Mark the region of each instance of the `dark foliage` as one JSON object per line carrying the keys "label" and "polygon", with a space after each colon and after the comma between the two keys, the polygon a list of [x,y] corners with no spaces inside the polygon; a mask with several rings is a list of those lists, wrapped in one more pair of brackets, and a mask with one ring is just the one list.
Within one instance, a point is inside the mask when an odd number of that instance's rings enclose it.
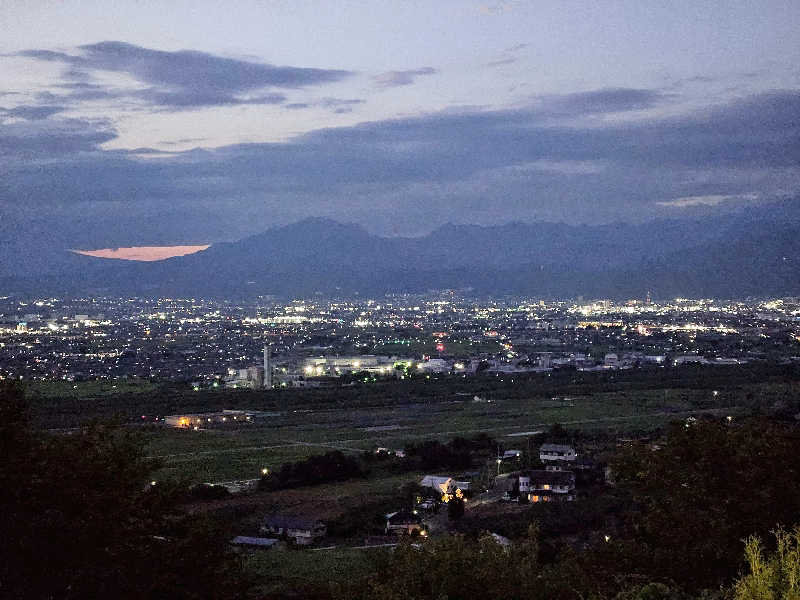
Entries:
{"label": "dark foliage", "polygon": [[407,458],[407,469],[413,470],[460,469],[468,469],[472,463],[471,445],[461,438],[457,439],[445,444],[435,440],[424,441],[416,444],[408,444],[405,449]]}
{"label": "dark foliage", "polygon": [[730,580],[742,566],[743,538],[753,534],[766,538],[779,523],[786,526],[796,523],[800,511],[800,432],[794,427],[763,420],[754,420],[740,425],[701,420],[691,425],[676,423],[669,430],[666,442],[657,452],[644,446],[629,448],[612,464],[619,487],[630,492],[637,507],[627,515],[628,561],[633,568],[645,574],[678,580],[689,589],[718,586],[720,582]]}
{"label": "dark foliage", "polygon": [[476,542],[459,535],[442,537],[417,546],[413,545],[412,538],[398,546],[392,553],[377,554],[374,575],[354,582],[341,582],[338,586],[336,597],[349,598],[396,600],[415,598],[482,598],[487,600],[517,598],[546,598],[541,581],[535,528],[531,528],[530,536],[507,551],[486,534]]}
{"label": "dark foliage", "polygon": [[448,519],[451,521],[457,521],[461,519],[464,515],[465,509],[465,504],[463,499],[457,498],[452,498],[447,504],[448,512]]}
{"label": "dark foliage", "polygon": [[259,483],[259,489],[266,490],[284,489],[337,481],[364,476],[359,460],[345,455],[339,451],[332,451],[321,455],[310,456],[307,460],[283,464],[280,469],[262,477]]}
{"label": "dark foliage", "polygon": [[230,493],[227,488],[221,485],[216,485],[205,483],[194,485],[189,491],[189,495],[192,500],[198,500],[202,501],[215,500],[226,498],[230,496]]}
{"label": "dark foliage", "polygon": [[154,464],[143,456],[141,443],[127,431],[111,425],[95,424],[68,435],[50,436],[30,429],[23,390],[3,382],[0,386],[0,450],[4,455],[0,467],[0,529],[3,538],[0,553],[0,596],[11,598],[168,598],[234,597],[240,592],[236,566],[226,551],[227,534],[212,522],[187,521],[175,508],[182,491],[168,485],[145,486]]}

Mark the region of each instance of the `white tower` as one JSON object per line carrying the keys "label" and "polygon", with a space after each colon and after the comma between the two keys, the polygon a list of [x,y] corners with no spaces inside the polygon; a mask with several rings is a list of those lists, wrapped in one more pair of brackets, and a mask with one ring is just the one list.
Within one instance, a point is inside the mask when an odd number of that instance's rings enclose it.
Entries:
{"label": "white tower", "polygon": [[264,376],[263,382],[264,388],[268,389],[272,389],[272,375],[270,349],[265,343],[263,350]]}

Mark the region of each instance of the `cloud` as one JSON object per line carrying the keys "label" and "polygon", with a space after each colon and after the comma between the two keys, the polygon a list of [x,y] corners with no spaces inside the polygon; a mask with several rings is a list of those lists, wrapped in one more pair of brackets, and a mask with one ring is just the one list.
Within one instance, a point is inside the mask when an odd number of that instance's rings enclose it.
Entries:
{"label": "cloud", "polygon": [[588,175],[600,173],[606,169],[606,165],[602,161],[582,160],[559,160],[541,159],[529,164],[531,168],[541,171],[559,173],[567,175]]}
{"label": "cloud", "polygon": [[219,106],[256,105],[281,104],[286,100],[285,95],[278,93],[263,94],[250,97],[241,97],[225,94],[205,93],[199,90],[163,91],[154,88],[134,92],[131,96],[170,110],[179,110],[204,107]]}
{"label": "cloud", "polygon": [[374,76],[373,79],[378,87],[384,87],[382,88],[410,85],[415,82],[416,77],[421,76],[434,74],[438,72],[434,67],[424,67],[418,69],[398,71],[390,71]]}
{"label": "cloud", "polygon": [[514,2],[508,0],[504,0],[493,4],[479,6],[480,13],[486,15],[501,15],[511,11],[515,6]]}
{"label": "cloud", "polygon": [[51,119],[0,125],[0,198],[0,221],[17,223],[11,230],[18,240],[57,231],[63,247],[89,248],[187,243],[233,239],[307,216],[327,216],[360,223],[382,233],[420,233],[447,221],[482,223],[544,219],[576,223],[645,219],[682,206],[723,206],[735,200],[766,200],[797,189],[800,179],[800,95],[796,90],[775,91],[684,114],[585,124],[575,116],[632,110],[665,101],[657,94],[608,94],[601,90],[594,94],[547,97],[526,108],[511,110],[467,110],[318,130],[283,143],[259,143],[149,155],[99,149],[115,133],[106,123]]}
{"label": "cloud", "polygon": [[14,163],[24,163],[36,159],[50,159],[74,156],[76,153],[96,151],[100,145],[117,137],[116,131],[105,121],[79,119],[43,120],[45,119],[0,124],[0,155],[6,162],[6,168],[12,168]]}
{"label": "cloud", "polygon": [[732,201],[750,201],[758,199],[758,194],[752,194],[722,195],[718,194],[714,195],[694,196],[683,197],[667,201],[662,201],[656,202],[657,205],[666,207],[679,208],[698,206],[716,206],[724,202]]}
{"label": "cloud", "polygon": [[606,88],[592,91],[560,95],[552,95],[541,98],[544,109],[555,115],[585,115],[642,110],[654,107],[666,101],[669,96],[657,90],[624,88]]}
{"label": "cloud", "polygon": [[169,146],[172,145],[189,144],[202,142],[207,140],[207,138],[201,137],[194,137],[190,138],[182,138],[172,141],[161,141],[160,144]]}
{"label": "cloud", "polygon": [[514,63],[518,61],[518,57],[507,57],[494,60],[487,63],[486,62],[486,66],[492,67],[496,67]]}
{"label": "cloud", "polygon": [[151,49],[116,41],[109,41],[81,46],[78,54],[35,49],[19,52],[18,55],[44,61],[61,63],[68,67],[68,77],[82,81],[65,83],[73,90],[69,98],[76,100],[127,95],[125,91],[105,90],[84,80],[92,74],[99,72],[112,72],[128,75],[147,87],[139,89],[131,95],[155,105],[175,109],[243,104],[271,104],[283,102],[283,95],[274,92],[262,93],[264,89],[295,89],[337,82],[351,75],[351,71],[273,65],[224,57],[202,52],[187,50],[171,52]]}
{"label": "cloud", "polygon": [[350,106],[362,104],[366,101],[362,99],[345,99],[333,98],[327,97],[329,98],[324,98],[318,103],[322,106],[326,108],[332,108],[346,106]]}
{"label": "cloud", "polygon": [[183,256],[205,250],[210,246],[208,245],[185,245],[181,246],[170,246],[162,247],[156,246],[134,247],[122,247],[92,250],[71,250],[73,253],[101,258],[125,260],[142,261],[147,262],[158,261],[178,256]]}
{"label": "cloud", "polygon": [[28,120],[40,120],[45,119],[53,115],[64,111],[68,107],[62,106],[48,105],[36,106],[29,106],[21,105],[13,108],[0,108],[0,115]]}
{"label": "cloud", "polygon": [[486,67],[497,67],[517,62],[519,59],[518,53],[530,45],[526,43],[521,43],[509,47],[503,50],[499,57],[485,64]]}
{"label": "cloud", "polygon": [[365,99],[346,99],[327,97],[317,101],[299,102],[285,104],[284,107],[291,110],[298,110],[319,107],[330,110],[335,113],[339,114],[352,112],[354,106],[365,103]]}

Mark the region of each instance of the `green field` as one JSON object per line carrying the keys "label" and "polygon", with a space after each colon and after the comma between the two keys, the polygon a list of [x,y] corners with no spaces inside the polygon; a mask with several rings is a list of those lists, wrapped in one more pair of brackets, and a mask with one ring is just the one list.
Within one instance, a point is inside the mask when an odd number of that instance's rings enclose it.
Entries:
{"label": "green field", "polygon": [[350,452],[370,450],[380,446],[396,449],[411,441],[426,439],[446,440],[486,433],[508,448],[526,442],[523,433],[545,429],[556,422],[574,428],[622,433],[634,430],[651,430],[671,420],[704,410],[724,410],[737,415],[743,409],[733,406],[735,398],[726,397],[712,403],[702,401],[706,395],[701,391],[688,394],[684,392],[643,391],[635,394],[603,393],[571,398],[567,405],[541,398],[524,399],[514,398],[479,403],[469,399],[424,404],[418,403],[387,407],[335,408],[283,413],[260,422],[235,428],[194,431],[163,428],[147,431],[146,436],[150,455],[160,458],[165,465],[159,476],[179,476],[194,482],[256,478],[263,467],[274,469],[287,462],[335,449]]}
{"label": "green field", "polygon": [[[211,390],[195,392],[187,384],[159,383],[58,382],[29,384],[29,394],[35,419],[45,427],[73,427],[88,419],[116,417],[140,430],[148,455],[159,458],[163,465],[156,477],[174,477],[192,482],[214,482],[257,478],[264,467],[275,469],[282,464],[334,449],[355,453],[380,446],[397,449],[410,442],[431,439],[445,440],[485,433],[507,448],[525,444],[525,436],[507,436],[544,429],[557,422],[572,428],[612,433],[654,429],[669,421],[705,410],[739,413],[759,404],[767,406],[798,394],[797,372],[766,366],[664,369],[602,373],[558,372],[551,375],[417,378],[403,381],[383,381],[344,388],[272,391]],[[248,425],[198,431],[178,430],[161,425],[142,426],[141,416],[213,411],[224,408],[244,408],[274,413]]]}

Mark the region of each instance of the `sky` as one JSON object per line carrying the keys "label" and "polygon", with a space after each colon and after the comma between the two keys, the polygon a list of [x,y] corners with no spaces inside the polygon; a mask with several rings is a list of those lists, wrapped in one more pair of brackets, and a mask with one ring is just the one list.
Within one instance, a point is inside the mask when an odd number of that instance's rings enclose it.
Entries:
{"label": "sky", "polygon": [[386,236],[420,236],[445,223],[499,224],[514,221],[584,223],[634,222],[795,198],[800,177],[800,3],[796,1],[557,1],[315,2],[296,0],[153,2],[0,0],[0,260],[24,266],[26,257],[47,250],[207,245],[237,239],[309,217],[329,217]]}

